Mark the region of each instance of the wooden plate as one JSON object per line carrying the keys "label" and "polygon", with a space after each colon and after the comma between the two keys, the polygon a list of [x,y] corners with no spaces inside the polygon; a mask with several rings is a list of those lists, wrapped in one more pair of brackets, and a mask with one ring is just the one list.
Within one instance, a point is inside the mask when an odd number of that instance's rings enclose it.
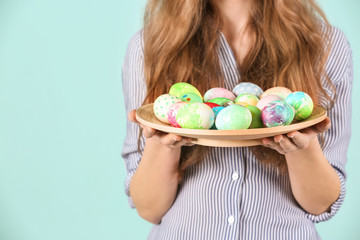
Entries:
{"label": "wooden plate", "polygon": [[316,124],[322,121],[326,118],[327,114],[326,110],[319,106],[315,106],[310,117],[305,120],[299,121],[290,125],[268,128],[247,129],[237,130],[206,130],[194,129],[176,128],[162,122],[157,119],[153,111],[153,104],[149,104],[141,107],[136,111],[136,119],[142,124],[157,130],[182,136],[193,138],[193,143],[206,146],[227,147],[233,147],[252,146],[261,145],[261,138],[270,137],[306,128]]}

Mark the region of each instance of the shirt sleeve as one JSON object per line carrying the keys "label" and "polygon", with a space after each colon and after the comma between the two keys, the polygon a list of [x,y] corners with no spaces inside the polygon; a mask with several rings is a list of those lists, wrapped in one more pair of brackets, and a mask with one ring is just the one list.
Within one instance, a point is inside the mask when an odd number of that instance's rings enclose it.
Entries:
{"label": "shirt sleeve", "polygon": [[[124,99],[127,123],[126,134],[124,141],[121,155],[125,163],[127,173],[125,181],[125,193],[127,194],[130,207],[136,208],[131,199],[129,189],[131,180],[139,164],[141,158],[141,154],[138,150],[138,140],[140,128],[137,124],[130,122],[127,118],[128,113],[132,110],[140,107],[146,95],[146,85],[144,75],[144,57],[143,44],[142,31],[138,31],[132,38],[129,43],[126,53],[122,70],[122,87]],[[145,143],[145,139],[141,135],[140,142],[140,150],[143,151]]]}
{"label": "shirt sleeve", "polygon": [[[307,212],[307,217],[312,221],[317,223],[328,220],[336,214],[340,208],[345,198],[345,190],[346,174],[345,167],[347,160],[347,152],[351,134],[351,118],[352,106],[351,99],[353,79],[353,73],[352,52],[348,41],[343,33],[338,29],[333,27],[331,37],[332,46],[326,66],[326,70],[330,79],[335,86],[337,95],[333,108],[327,112],[331,122],[331,128],[323,134],[323,141],[319,138],[320,141],[323,145],[323,153],[340,178],[341,186],[341,191],[338,199],[330,206],[330,211],[319,215],[314,215]],[[326,90],[332,97],[334,94],[329,86],[324,84]],[[323,106],[326,101],[323,100]]]}

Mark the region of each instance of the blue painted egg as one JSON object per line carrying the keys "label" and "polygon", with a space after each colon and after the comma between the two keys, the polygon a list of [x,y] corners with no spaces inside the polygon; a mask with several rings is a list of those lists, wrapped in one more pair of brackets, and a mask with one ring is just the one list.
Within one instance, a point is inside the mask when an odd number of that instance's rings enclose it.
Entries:
{"label": "blue painted egg", "polygon": [[268,104],[262,111],[261,115],[263,123],[266,127],[270,127],[285,126],[291,124],[294,118],[295,112],[292,106],[285,102],[286,101],[279,100],[278,101],[274,101]]}
{"label": "blue painted egg", "polygon": [[245,93],[252,94],[259,98],[260,98],[261,94],[262,96],[263,91],[259,86],[253,83],[249,82],[244,82],[240,83],[234,87],[233,92],[234,93],[238,96]]}

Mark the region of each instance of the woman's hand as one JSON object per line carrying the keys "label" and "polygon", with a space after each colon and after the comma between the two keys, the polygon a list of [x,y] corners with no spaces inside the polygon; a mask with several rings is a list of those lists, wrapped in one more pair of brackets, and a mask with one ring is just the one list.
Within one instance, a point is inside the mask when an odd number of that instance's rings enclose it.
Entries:
{"label": "woman's hand", "polygon": [[278,135],[272,138],[265,138],[261,140],[264,146],[271,148],[277,151],[281,154],[285,154],[297,151],[302,149],[307,148],[314,138],[316,138],[318,134],[327,131],[331,127],[331,123],[329,118],[327,117],[325,120],[311,127],[298,131],[291,132],[286,135]]}
{"label": "woman's hand", "polygon": [[298,131],[291,132],[286,135],[280,135],[276,136],[272,139],[268,138],[263,139],[263,145],[276,150],[280,153],[285,155],[292,193],[297,202],[305,211],[314,215],[318,215],[330,210],[330,206],[339,198],[341,187],[341,183],[338,175],[327,159],[322,151],[321,147],[317,138],[318,134],[326,131],[331,127],[330,119],[326,118],[325,120],[311,127]]}
{"label": "woman's hand", "polygon": [[143,129],[143,136],[146,138],[152,138],[158,140],[161,144],[171,148],[178,148],[182,146],[191,146],[195,144],[191,143],[191,138],[188,138],[173,134],[169,133],[162,132],[146,126],[137,121],[135,116],[136,114],[136,110],[132,110],[128,115],[128,119],[132,122],[136,123],[137,124]]}
{"label": "woman's hand", "polygon": [[153,224],[158,224],[164,215],[172,205],[176,197],[179,182],[178,171],[182,146],[193,145],[190,138],[184,138],[180,136],[159,131],[139,123],[136,119],[135,115],[136,111],[132,110],[128,115],[129,121],[136,123],[143,129],[143,135],[146,139],[143,153],[137,169],[132,178],[130,186],[130,195],[140,216]]}

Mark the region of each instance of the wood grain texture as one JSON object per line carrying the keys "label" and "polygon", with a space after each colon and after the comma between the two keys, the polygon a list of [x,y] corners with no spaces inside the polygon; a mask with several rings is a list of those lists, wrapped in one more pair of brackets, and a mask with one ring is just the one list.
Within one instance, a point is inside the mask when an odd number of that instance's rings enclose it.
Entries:
{"label": "wood grain texture", "polygon": [[247,129],[237,130],[207,130],[193,129],[175,128],[168,124],[163,123],[157,119],[153,111],[153,104],[149,104],[141,107],[136,111],[136,118],[140,123],[144,125],[160,131],[176,134],[181,136],[193,138],[193,143],[206,146],[229,147],[254,146],[261,145],[261,139],[267,137],[272,137],[277,135],[284,134],[294,131],[303,129],[314,125],[322,121],[326,118],[327,114],[326,110],[319,106],[315,106],[311,116],[305,120],[292,123],[291,125],[268,128]]}

